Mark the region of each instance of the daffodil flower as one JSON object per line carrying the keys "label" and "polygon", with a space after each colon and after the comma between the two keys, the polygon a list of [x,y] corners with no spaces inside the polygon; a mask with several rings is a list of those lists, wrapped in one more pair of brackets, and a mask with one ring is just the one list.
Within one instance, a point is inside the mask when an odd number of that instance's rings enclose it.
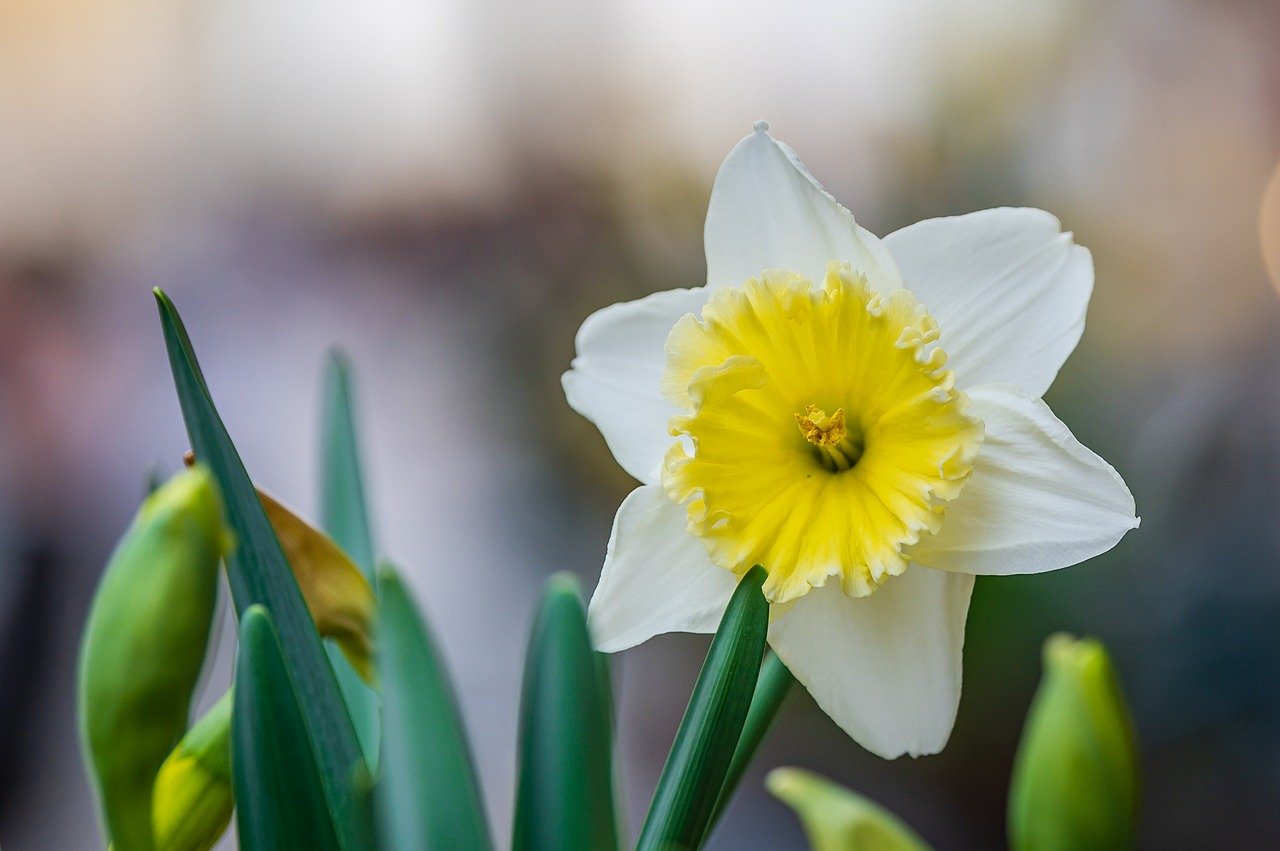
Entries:
{"label": "daffodil flower", "polygon": [[879,239],[867,231],[816,182],[789,147],[771,138],[763,121],[730,152],[715,181],[705,227],[707,284],[606,307],[584,321],[564,387],[570,404],[598,426],[618,462],[642,484],[619,507],[589,618],[599,648],[616,652],[668,631],[713,632],[740,575],[757,562],[769,572],[764,591],[771,605],[770,645],[823,709],[860,744],[885,758],[938,752],[948,739],[958,706],[964,626],[975,575],[1035,573],[1069,566],[1108,550],[1137,522],[1133,497],[1116,470],[1077,441],[1040,398],[1080,338],[1093,282],[1092,258],[1050,214],[1034,209],[997,209],[921,222]]}

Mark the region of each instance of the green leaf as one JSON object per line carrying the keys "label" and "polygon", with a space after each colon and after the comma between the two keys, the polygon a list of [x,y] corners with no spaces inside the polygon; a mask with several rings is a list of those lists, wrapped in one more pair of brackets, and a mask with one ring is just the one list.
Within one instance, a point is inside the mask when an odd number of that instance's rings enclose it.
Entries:
{"label": "green leaf", "polygon": [[532,631],[524,676],[519,742],[520,762],[513,841],[514,851],[540,851],[544,849],[616,849],[618,837],[613,790],[609,698],[603,686],[608,674],[592,649],[578,583],[571,575],[559,574],[548,580]]}
{"label": "green leaf", "polygon": [[[373,546],[361,471],[350,388],[349,369],[345,356],[332,352],[326,369],[321,434],[321,523],[327,533],[361,570],[372,586],[375,582]],[[379,740],[378,695],[360,677],[335,645],[327,640],[326,648],[366,761],[372,770],[377,768]]]}
{"label": "green leaf", "polygon": [[1103,643],[1057,633],[1046,641],[1043,652],[1044,673],[1030,710],[1014,766],[1009,807],[1009,835],[1011,849],[1045,851],[1076,849],[1126,849],[1135,844],[1139,791],[1139,771],[1135,735],[1121,687]]}
{"label": "green leaf", "polygon": [[285,665],[289,669],[338,839],[344,851],[357,851],[371,847],[371,829],[367,809],[362,807],[352,785],[352,777],[367,773],[355,732],[321,642],[292,573],[248,475],[212,401],[187,334],[177,310],[163,292],[155,290],[161,321],[178,395],[192,448],[200,462],[208,466],[218,481],[223,497],[227,521],[239,544],[225,562],[236,610],[242,616],[251,605],[262,604],[269,612],[280,637]]}
{"label": "green leaf", "polygon": [[248,607],[241,618],[232,721],[232,764],[239,846],[246,851],[278,851],[286,848],[301,851],[340,851],[315,758],[272,619],[265,608],[255,605]]}
{"label": "green leaf", "polygon": [[428,629],[398,575],[388,566],[383,566],[379,582],[381,609],[378,629],[379,673],[383,699],[383,749],[380,779],[374,789],[380,848],[389,849],[450,849],[483,851],[492,847],[481,798],[459,709],[447,672]]}
{"label": "green leaf", "polygon": [[348,361],[342,353],[335,351],[330,354],[326,370],[322,420],[321,469],[321,521],[324,529],[361,569],[372,585],[376,580],[375,558],[360,461]]}
{"label": "green leaf", "polygon": [[768,621],[768,604],[760,591],[767,573],[758,564],[745,574],[732,597],[713,640],[661,776],[636,848],[645,851],[652,849],[695,849],[700,847],[725,782],[753,698],[765,646]]}
{"label": "green leaf", "polygon": [[758,680],[741,736],[736,748],[704,839],[709,836],[716,823],[729,803],[752,759],[771,727],[795,679],[789,670],[776,654],[768,652],[761,668]]}
{"label": "green leaf", "polygon": [[897,817],[874,802],[816,774],[796,768],[780,768],[771,772],[766,779],[766,785],[770,792],[790,806],[800,818],[812,851],[928,851],[929,846]]}

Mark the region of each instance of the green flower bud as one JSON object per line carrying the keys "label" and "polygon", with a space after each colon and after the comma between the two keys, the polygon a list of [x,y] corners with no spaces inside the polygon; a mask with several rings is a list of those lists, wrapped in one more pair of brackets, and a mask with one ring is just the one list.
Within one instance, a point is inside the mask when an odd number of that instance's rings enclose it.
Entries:
{"label": "green flower bud", "polygon": [[234,807],[234,800],[231,776],[230,739],[233,692],[229,689],[187,733],[160,768],[154,784],[153,817],[156,851],[207,851],[216,844],[228,827]]}
{"label": "green flower bud", "polygon": [[1050,637],[1043,648],[1044,674],[1030,711],[1014,767],[1009,812],[1010,844],[1014,850],[1051,851],[1055,849],[1122,849],[1134,846],[1138,800],[1139,774],[1133,725],[1106,648],[1099,641],[1060,634]]}
{"label": "green flower bud", "polygon": [[180,473],[147,498],[110,559],[94,598],[82,643],[79,670],[79,718],[83,743],[109,837],[118,851],[153,851],[152,794],[157,772],[186,729],[192,694],[205,656],[215,605],[218,564],[229,545],[216,486],[209,472],[199,467]]}
{"label": "green flower bud", "polygon": [[778,768],[766,777],[766,785],[770,792],[792,808],[801,820],[812,851],[926,851],[930,847],[898,818],[874,802],[816,774],[796,768]]}

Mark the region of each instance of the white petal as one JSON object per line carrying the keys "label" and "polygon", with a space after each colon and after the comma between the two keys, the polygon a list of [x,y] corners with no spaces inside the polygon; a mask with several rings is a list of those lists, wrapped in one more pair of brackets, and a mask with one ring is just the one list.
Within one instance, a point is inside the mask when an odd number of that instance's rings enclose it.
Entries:
{"label": "white petal", "polygon": [[855,270],[865,273],[875,288],[886,290],[900,286],[898,272],[888,251],[874,235],[857,225],[851,213],[820,186],[789,147],[770,138],[762,121],[756,131],[739,142],[730,152],[717,174],[711,196],[704,232],[709,287],[738,286],[767,269],[791,269],[819,285],[825,276],[826,265],[833,260],[849,262]]}
{"label": "white petal", "polygon": [[988,386],[970,390],[971,412],[985,422],[986,435],[969,480],[958,498],[947,506],[941,532],[918,543],[911,553],[912,559],[935,568],[978,574],[1013,574],[1042,572],[1072,565],[1111,549],[1128,530],[1138,527],[1133,496],[1116,470],[1079,442],[1043,401],[1022,395],[1009,386]]}
{"label": "white petal", "polygon": [[942,333],[941,342],[961,387],[995,383],[1012,384],[1031,396],[1042,396],[1081,337],[1094,278],[1091,254],[1084,247],[1074,245],[1071,233],[1061,233],[1059,220],[1042,210],[1001,208],[954,217],[925,220],[888,235],[884,241],[900,268],[904,285],[917,295],[938,322]]}
{"label": "white petal", "polygon": [[863,747],[884,758],[937,753],[945,746],[954,723],[960,694],[964,628],[974,578],[911,565],[902,575],[891,577],[870,597],[848,598],[834,581],[802,597],[770,627],[770,645],[825,712]]}
{"label": "white petal", "polygon": [[618,462],[626,471],[646,485],[657,481],[663,455],[674,439],[668,434],[668,420],[677,409],[663,397],[660,390],[666,338],[677,320],[685,314],[699,312],[706,300],[705,288],[663,291],[635,301],[615,304],[595,312],[584,321],[576,337],[577,356],[561,380],[570,406],[597,425]]}
{"label": "white petal", "polygon": [[686,530],[686,508],[672,502],[660,486],[650,485],[638,488],[625,499],[616,515],[601,578],[589,605],[589,622],[596,649],[613,653],[639,644],[658,634],[669,632],[714,633],[738,581],[731,572],[712,565],[701,542]]}

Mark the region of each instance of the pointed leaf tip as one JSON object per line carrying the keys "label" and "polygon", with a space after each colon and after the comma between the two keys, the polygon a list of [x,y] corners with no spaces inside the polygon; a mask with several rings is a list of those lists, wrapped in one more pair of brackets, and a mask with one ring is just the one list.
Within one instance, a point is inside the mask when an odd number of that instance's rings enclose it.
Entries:
{"label": "pointed leaf tip", "polygon": [[[322,528],[350,558],[375,592],[377,588],[375,552],[361,463],[350,368],[345,354],[335,346],[328,353],[324,369],[320,424],[319,466],[320,476],[320,520]],[[379,742],[381,724],[378,695],[363,682],[353,666],[332,644],[327,649],[369,768],[376,772],[381,748]]]}
{"label": "pointed leaf tip", "polygon": [[232,768],[236,805],[237,834],[241,848],[251,851],[279,848],[342,849],[329,811],[316,759],[292,685],[274,622],[265,607],[253,603],[242,614],[236,670],[232,722]]}
{"label": "pointed leaf tip", "polygon": [[369,814],[351,786],[352,774],[364,768],[360,746],[319,635],[282,549],[204,381],[195,352],[178,312],[163,293],[157,295],[161,322],[175,384],[192,450],[214,473],[224,497],[227,520],[240,546],[224,560],[237,611],[243,612],[252,604],[264,604],[270,612],[289,675],[286,680],[301,698],[296,703],[306,721],[304,725],[336,831],[344,851],[362,851],[370,846]]}
{"label": "pointed leaf tip", "polygon": [[380,848],[448,848],[463,851],[488,851],[492,846],[461,716],[447,670],[435,646],[430,630],[395,570],[384,563],[378,573],[382,610],[378,625],[384,725],[382,734],[381,779],[373,791]]}
{"label": "pointed leaf tip", "polygon": [[575,574],[562,571],[551,575],[546,582],[545,594],[548,598],[566,596],[571,597],[580,604],[582,599],[581,583]]}
{"label": "pointed leaf tip", "polygon": [[512,847],[517,851],[546,848],[588,848],[605,850],[616,848],[618,837],[613,790],[611,724],[605,677],[591,645],[578,581],[572,574],[558,573],[547,580],[530,639],[523,682],[519,741],[520,760]]}
{"label": "pointed leaf tip", "polygon": [[328,368],[343,373],[345,378],[351,367],[351,361],[350,357],[344,348],[335,345],[330,347],[327,351],[326,356],[326,363]]}

